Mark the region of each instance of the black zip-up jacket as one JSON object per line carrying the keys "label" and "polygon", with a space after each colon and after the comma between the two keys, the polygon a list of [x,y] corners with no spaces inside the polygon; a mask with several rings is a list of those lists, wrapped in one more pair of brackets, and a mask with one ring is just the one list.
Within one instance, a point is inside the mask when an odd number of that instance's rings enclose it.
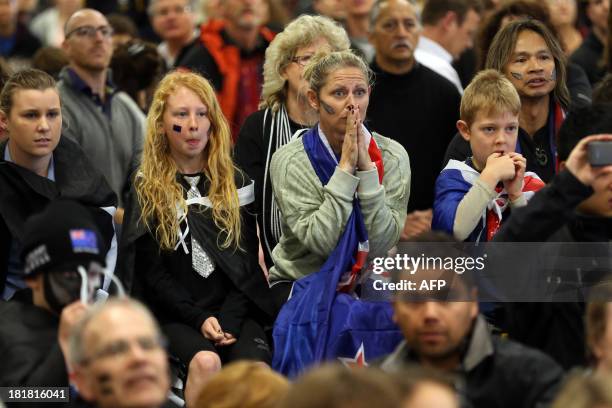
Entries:
{"label": "black zip-up jacket", "polygon": [[[581,215],[574,210],[583,201],[593,194],[592,188],[584,185],[570,171],[561,171],[549,184],[535,195],[527,206],[516,210],[495,237],[496,242],[539,242],[558,243],[557,266],[552,270],[557,276],[551,276],[549,272],[539,271],[538,279],[546,279],[555,300],[554,292],[560,293],[569,287],[575,287],[576,301],[507,304],[506,311],[506,324],[510,337],[546,352],[554,358],[565,368],[585,364],[584,313],[584,303],[580,297],[580,289],[595,283],[602,278],[601,272],[612,271],[611,259],[612,219],[608,218]],[[576,264],[569,268],[559,262],[573,254]],[[574,244],[580,242],[601,243],[587,247]]]}

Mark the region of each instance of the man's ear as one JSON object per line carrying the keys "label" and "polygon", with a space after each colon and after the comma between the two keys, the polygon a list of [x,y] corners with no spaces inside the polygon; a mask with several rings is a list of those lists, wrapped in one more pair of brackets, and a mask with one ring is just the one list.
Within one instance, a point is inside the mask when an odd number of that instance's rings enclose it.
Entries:
{"label": "man's ear", "polygon": [[313,90],[309,88],[306,93],[309,104],[313,109],[318,111],[319,107],[319,102],[318,98],[316,94]]}
{"label": "man's ear", "polygon": [[559,164],[559,171],[562,171],[566,169],[566,161],[560,161]]}
{"label": "man's ear", "polygon": [[43,284],[42,274],[37,274],[34,276],[29,276],[24,279],[24,280],[26,284],[33,292],[39,289]]}
{"label": "man's ear", "polygon": [[458,18],[457,14],[453,11],[448,11],[442,19],[441,22],[443,27],[445,31],[452,31],[452,29],[457,27],[459,26],[458,22]]}
{"label": "man's ear", "polygon": [[8,115],[2,110],[0,110],[0,127],[3,129],[7,129],[8,123]]}
{"label": "man's ear", "polygon": [[472,303],[470,312],[470,316],[475,319],[478,316],[479,312],[479,304],[477,300],[478,298],[478,292],[477,288],[472,288],[471,292],[470,294],[472,299],[475,299]]}
{"label": "man's ear", "polygon": [[470,140],[470,130],[468,125],[465,121],[461,120],[457,120],[456,126],[463,139],[469,142]]}
{"label": "man's ear", "polygon": [[82,367],[75,366],[73,371],[70,374],[70,381],[74,384],[78,391],[81,396],[86,400],[92,402],[95,398],[94,392],[88,379],[87,374]]}

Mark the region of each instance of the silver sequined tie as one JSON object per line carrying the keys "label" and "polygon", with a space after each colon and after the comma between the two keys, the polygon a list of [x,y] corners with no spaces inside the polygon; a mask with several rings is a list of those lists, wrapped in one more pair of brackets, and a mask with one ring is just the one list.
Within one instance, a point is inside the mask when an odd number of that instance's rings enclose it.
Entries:
{"label": "silver sequined tie", "polygon": [[[194,237],[192,232],[191,237],[192,259],[192,267],[197,273],[206,278],[214,271],[215,267],[214,261],[209,256]],[[190,188],[187,192],[187,199],[197,198],[202,197],[197,187],[200,179],[200,176],[191,177],[183,176],[184,178],[190,186]]]}

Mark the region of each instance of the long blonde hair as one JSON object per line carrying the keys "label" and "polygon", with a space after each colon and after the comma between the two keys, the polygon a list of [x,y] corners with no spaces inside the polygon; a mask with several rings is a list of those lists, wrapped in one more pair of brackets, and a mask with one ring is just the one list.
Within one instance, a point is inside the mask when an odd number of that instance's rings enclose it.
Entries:
{"label": "long blonde hair", "polygon": [[179,224],[178,213],[179,209],[186,214],[188,210],[183,194],[183,189],[177,180],[177,166],[170,154],[170,147],[163,129],[163,118],[168,97],[182,87],[186,88],[194,92],[208,108],[208,117],[210,121],[209,140],[202,154],[207,162],[204,172],[210,183],[208,197],[212,204],[212,214],[215,224],[225,236],[219,247],[226,248],[233,246],[238,249],[241,232],[240,207],[234,176],[235,170],[231,156],[231,134],[212,87],[206,79],[194,73],[175,71],[166,75],[160,82],[155,92],[147,118],[147,128],[142,160],[135,182],[135,187],[142,213],[140,219],[155,236],[161,248],[165,250],[172,250],[178,241]]}

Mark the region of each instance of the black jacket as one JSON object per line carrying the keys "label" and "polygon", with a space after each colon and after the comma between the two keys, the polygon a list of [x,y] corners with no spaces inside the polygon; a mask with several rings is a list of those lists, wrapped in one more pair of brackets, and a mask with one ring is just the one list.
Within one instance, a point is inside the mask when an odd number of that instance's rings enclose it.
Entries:
{"label": "black jacket", "polygon": [[42,45],[39,39],[31,33],[27,26],[20,23],[18,23],[16,27],[15,36],[15,40],[13,48],[7,54],[2,56],[6,58],[21,58],[28,59],[32,58],[35,53]]}
{"label": "black jacket", "polygon": [[57,198],[73,199],[88,208],[92,214],[109,249],[114,235],[112,217],[99,207],[115,207],[117,202],[116,196],[110,188],[103,175],[92,166],[85,154],[77,144],[69,139],[62,137],[53,154],[55,170],[55,182],[43,177],[15,164],[4,161],[4,154],[7,142],[0,143],[0,294],[4,289],[10,248],[14,239],[18,243],[23,241],[23,226],[28,217],[44,209],[49,202]]}
{"label": "black jacket", "polygon": [[[292,121],[286,114],[288,129],[278,130],[284,128],[282,121],[284,112],[273,113],[270,109],[256,111],[248,117],[241,128],[234,150],[234,160],[238,167],[244,170],[255,183],[255,209],[260,232],[260,239],[264,253],[264,259],[267,267],[271,268],[273,264],[271,253],[278,242],[277,237],[280,238],[280,224],[278,215],[279,211],[275,203],[273,204],[273,194],[270,176],[270,162],[273,155],[278,149],[290,141],[292,136],[299,130],[307,127]],[[271,128],[275,121],[275,129]]]}
{"label": "black jacket", "polygon": [[[561,294],[552,298],[559,299],[563,296],[565,301],[548,303],[517,303],[507,305],[506,327],[511,337],[533,347],[543,350],[556,359],[565,368],[585,364],[584,317],[584,299],[588,294],[585,289],[603,277],[601,272],[612,271],[610,247],[612,236],[612,219],[580,215],[575,210],[576,206],[591,195],[593,191],[590,187],[584,185],[568,171],[563,171],[554,178],[551,183],[536,194],[527,206],[516,210],[495,237],[495,241],[520,242],[541,242],[558,243],[557,265],[551,269],[554,276],[546,271],[534,271],[540,275],[539,279],[549,282],[550,292]],[[600,242],[603,244],[586,247],[573,244],[579,242]],[[570,269],[564,264],[570,257],[574,262]],[[567,293],[574,293],[573,301],[567,298]],[[604,259],[608,260],[607,264],[601,264]]]}
{"label": "black jacket", "polygon": [[59,318],[44,309],[33,305],[26,301],[11,300],[6,302],[0,302],[0,362],[0,386],[45,386],[68,387],[68,378],[63,355],[58,342],[58,332]]}
{"label": "black jacket", "polygon": [[[563,374],[561,367],[545,354],[512,341],[493,336],[489,333],[484,318],[478,317],[467,341],[460,368],[453,374],[457,375],[456,387],[460,396],[462,408],[482,408],[486,407],[505,408],[536,408],[548,406],[554,399]],[[382,361],[381,368],[386,371],[398,371],[403,365],[418,363],[417,355],[408,347],[407,342],[402,342],[394,352]]]}
{"label": "black jacket", "polygon": [[586,73],[592,86],[596,85],[603,77],[606,72],[605,68],[602,64],[602,59],[604,51],[604,46],[592,31],[584,40],[582,44],[578,47],[570,57],[570,61],[582,67]]}
{"label": "black jacket", "polygon": [[[192,269],[190,248],[186,255],[180,245],[175,251],[160,251],[159,245],[140,219],[141,213],[135,191],[131,191],[120,247],[117,273],[127,289],[147,303],[162,323],[180,322],[188,325],[199,331],[203,322],[210,316],[217,316],[222,327],[237,337],[244,318],[248,315],[263,325],[268,323],[273,311],[267,282],[258,262],[258,243],[255,218],[250,205],[241,207],[242,232],[241,249],[220,249],[219,244],[224,238],[212,219],[209,208],[201,206],[197,209],[190,208],[188,212],[189,233],[184,241],[190,247],[192,233],[215,263],[217,269],[207,278],[203,278]],[[242,172],[236,172],[236,188],[247,186],[252,182]],[[204,197],[208,187],[208,181],[201,181],[199,188]]]}
{"label": "black jacket", "polygon": [[371,66],[376,77],[375,85],[372,90],[367,115],[367,126],[373,130],[400,143],[406,150],[410,158],[411,178],[410,198],[407,211],[422,210],[432,208],[434,199],[434,187],[436,179],[443,167],[443,160],[446,149],[456,129],[456,122],[459,118],[460,95],[452,83],[427,67],[416,62],[411,71],[402,75],[396,75],[383,71],[375,62]]}

